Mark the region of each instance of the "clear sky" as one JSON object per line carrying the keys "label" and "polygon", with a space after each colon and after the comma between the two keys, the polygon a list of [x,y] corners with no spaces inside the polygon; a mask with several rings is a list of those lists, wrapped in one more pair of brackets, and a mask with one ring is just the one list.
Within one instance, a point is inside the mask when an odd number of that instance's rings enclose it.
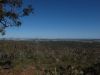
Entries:
{"label": "clear sky", "polygon": [[15,27],[7,29],[6,34],[6,35],[2,37],[22,38],[89,38],[100,38],[100,0],[33,0],[33,1],[31,0],[34,8],[35,8],[34,14],[27,17],[23,18],[22,23],[23,23],[21,27],[17,28]]}

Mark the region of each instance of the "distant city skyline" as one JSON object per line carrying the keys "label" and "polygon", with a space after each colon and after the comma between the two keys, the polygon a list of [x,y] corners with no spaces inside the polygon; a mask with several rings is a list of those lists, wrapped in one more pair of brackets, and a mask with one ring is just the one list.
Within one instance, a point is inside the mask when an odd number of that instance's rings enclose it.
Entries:
{"label": "distant city skyline", "polygon": [[4,36],[0,36],[2,38],[73,38],[77,38],[98,39],[100,38],[100,0],[34,0],[32,1],[34,9],[34,14],[29,16],[22,19],[22,26],[17,28],[15,27],[10,28],[6,29],[6,35]]}

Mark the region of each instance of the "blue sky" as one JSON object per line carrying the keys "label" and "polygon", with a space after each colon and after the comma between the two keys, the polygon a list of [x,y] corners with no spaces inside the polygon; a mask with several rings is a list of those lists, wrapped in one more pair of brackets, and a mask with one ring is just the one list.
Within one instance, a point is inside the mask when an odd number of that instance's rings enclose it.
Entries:
{"label": "blue sky", "polygon": [[33,1],[31,0],[35,9],[34,14],[27,17],[25,17],[22,19],[22,23],[23,23],[21,27],[17,28],[16,27],[8,28],[6,32],[6,35],[2,37],[15,38],[89,38],[100,38],[100,0],[33,0]]}

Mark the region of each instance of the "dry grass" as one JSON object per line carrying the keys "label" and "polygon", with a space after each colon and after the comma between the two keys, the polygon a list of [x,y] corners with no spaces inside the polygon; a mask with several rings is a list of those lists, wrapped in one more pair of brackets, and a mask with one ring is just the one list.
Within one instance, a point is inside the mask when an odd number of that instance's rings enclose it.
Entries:
{"label": "dry grass", "polygon": [[[98,42],[80,42],[56,41],[43,41],[36,43],[38,42],[32,41],[0,41],[0,65],[1,69],[0,71],[0,75],[89,75],[87,74],[93,75],[99,75],[100,69],[100,65],[99,67],[100,61],[100,43]],[[7,61],[10,61],[10,64],[9,69],[3,69],[3,65],[4,67]],[[1,57],[4,56],[3,58]],[[91,73],[92,71],[92,74]]]}

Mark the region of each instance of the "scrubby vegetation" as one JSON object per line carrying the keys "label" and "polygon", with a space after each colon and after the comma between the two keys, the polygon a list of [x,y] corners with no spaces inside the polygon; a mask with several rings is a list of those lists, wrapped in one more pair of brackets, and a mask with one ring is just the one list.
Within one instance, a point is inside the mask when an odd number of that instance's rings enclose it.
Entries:
{"label": "scrubby vegetation", "polygon": [[[100,42],[82,42],[64,41],[10,41],[12,40],[8,41],[1,40],[0,43],[0,73],[3,75],[3,72],[5,72],[5,70],[10,70],[8,75],[26,75],[28,74],[23,74],[22,72],[27,70],[27,68],[29,72],[28,75],[100,75]],[[33,72],[34,70],[34,74],[29,74],[29,73]],[[30,66],[31,68],[31,69],[29,68]],[[12,72],[14,73],[9,73]]]}

